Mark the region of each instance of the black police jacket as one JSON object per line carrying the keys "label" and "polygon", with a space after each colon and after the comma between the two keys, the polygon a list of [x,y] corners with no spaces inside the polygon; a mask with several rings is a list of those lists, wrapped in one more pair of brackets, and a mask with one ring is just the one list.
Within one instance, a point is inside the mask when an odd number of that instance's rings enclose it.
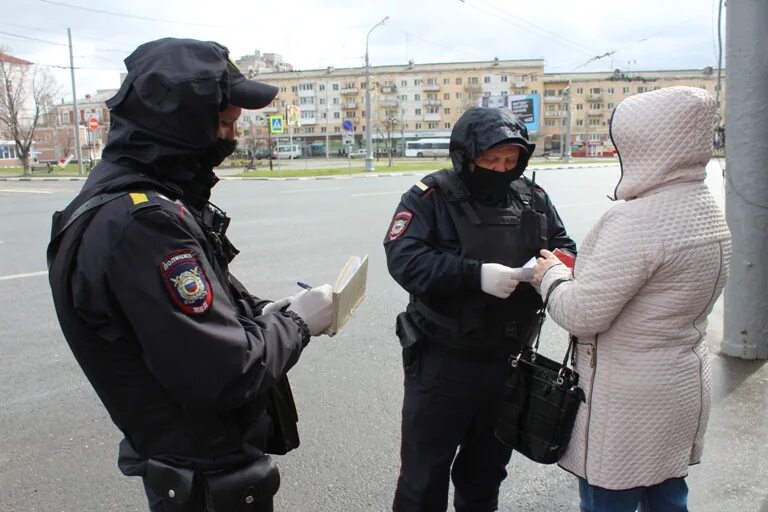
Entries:
{"label": "black police jacket", "polygon": [[[263,301],[251,296],[229,275],[228,260],[234,253],[222,233],[212,236],[201,215],[179,200],[181,190],[169,183],[105,161],[94,169],[81,192],[65,211],[54,215],[53,240],[49,247],[49,278],[57,314],[66,339],[77,360],[127,442],[121,448],[121,467],[127,474],[142,474],[141,461],[154,456],[173,463],[205,469],[221,469],[252,460],[268,448],[274,425],[265,412],[271,403],[270,393],[297,361],[310,336],[305,323],[292,312],[259,314]],[[91,197],[123,191],[128,192],[80,216],[60,237],[56,235],[74,211]]]}
{"label": "black police jacket", "polygon": [[463,187],[461,179],[454,170],[444,170],[426,177],[402,196],[384,241],[389,273],[412,296],[408,309],[412,319],[429,340],[459,349],[500,354],[511,353],[523,341],[536,311],[541,305],[541,298],[531,285],[522,282],[508,299],[500,299],[481,292],[480,269],[483,263],[497,263],[519,267],[538,254],[540,249],[563,248],[575,253],[575,243],[568,236],[556,209],[543,189],[524,178],[513,181],[506,203],[490,206],[480,203]]}

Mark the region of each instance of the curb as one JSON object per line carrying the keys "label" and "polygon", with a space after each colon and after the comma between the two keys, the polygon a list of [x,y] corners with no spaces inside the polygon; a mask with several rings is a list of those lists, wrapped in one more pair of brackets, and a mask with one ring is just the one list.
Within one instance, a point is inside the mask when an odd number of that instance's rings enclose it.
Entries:
{"label": "curb", "polygon": [[[439,170],[435,169],[434,170],[414,171],[399,171],[384,173],[365,173],[311,176],[273,177],[245,177],[223,176],[218,179],[222,180],[287,181],[327,180],[342,179],[381,178],[403,176],[415,176],[424,175]],[[26,176],[22,177],[0,177],[0,182],[29,182],[52,181],[83,181],[87,178],[83,176],[61,177],[35,177]],[[618,166],[619,162],[611,162],[603,164],[587,164],[565,165],[541,166],[530,166],[526,170],[540,171],[574,169]]]}

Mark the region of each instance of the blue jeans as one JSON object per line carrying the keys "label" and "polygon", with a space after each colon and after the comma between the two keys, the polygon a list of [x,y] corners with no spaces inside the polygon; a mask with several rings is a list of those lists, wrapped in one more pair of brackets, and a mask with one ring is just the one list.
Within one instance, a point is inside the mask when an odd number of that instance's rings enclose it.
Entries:
{"label": "blue jeans", "polygon": [[581,502],[580,508],[581,512],[688,512],[687,504],[688,488],[684,478],[673,478],[649,487],[640,487],[623,490],[611,490],[590,485],[586,480],[579,478],[579,487]]}

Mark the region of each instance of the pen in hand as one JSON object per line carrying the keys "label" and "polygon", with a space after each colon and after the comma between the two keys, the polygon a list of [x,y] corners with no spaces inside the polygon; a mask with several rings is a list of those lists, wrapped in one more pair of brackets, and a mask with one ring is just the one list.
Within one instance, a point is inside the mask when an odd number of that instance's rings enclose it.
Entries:
{"label": "pen in hand", "polygon": [[299,280],[296,284],[300,287],[306,290],[308,290],[312,288],[312,286],[300,281]]}

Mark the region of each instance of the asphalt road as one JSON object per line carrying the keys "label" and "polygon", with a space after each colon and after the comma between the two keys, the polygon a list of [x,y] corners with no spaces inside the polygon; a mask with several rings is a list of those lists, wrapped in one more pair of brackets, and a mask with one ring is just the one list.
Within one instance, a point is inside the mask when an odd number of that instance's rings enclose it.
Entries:
{"label": "asphalt road", "polygon": [[[314,339],[290,374],[300,415],[301,448],[278,460],[283,478],[275,509],[286,512],[333,512],[388,511],[399,468],[399,423],[402,394],[402,376],[393,320],[408,298],[387,274],[381,243],[400,194],[418,179],[419,175],[362,176],[327,179],[271,181],[222,180],[212,197],[234,220],[230,229],[231,239],[241,252],[231,269],[255,294],[275,299],[296,292],[296,280],[317,284],[331,281],[349,255],[370,255],[368,297],[343,332],[333,338]],[[24,182],[0,181],[0,391],[0,512],[86,512],[147,510],[139,480],[122,477],[115,466],[116,446],[120,436],[76,364],[57,326],[46,277],[44,256],[52,212],[65,206],[81,185],[78,181]],[[692,502],[696,511],[759,511],[765,497],[766,465],[765,389],[768,373],[758,364],[725,361],[715,364],[718,407],[713,414],[707,459],[691,471]],[[551,194],[572,236],[580,241],[600,214],[612,205],[605,195],[612,192],[620,171],[616,167],[541,171],[536,178]],[[575,478],[554,466],[540,466],[514,454],[501,494],[501,511],[578,511]],[[566,335],[549,321],[544,335],[545,352],[562,353]],[[710,172],[711,187],[720,195],[723,182],[715,165]],[[713,320],[715,335],[722,320]]]}

